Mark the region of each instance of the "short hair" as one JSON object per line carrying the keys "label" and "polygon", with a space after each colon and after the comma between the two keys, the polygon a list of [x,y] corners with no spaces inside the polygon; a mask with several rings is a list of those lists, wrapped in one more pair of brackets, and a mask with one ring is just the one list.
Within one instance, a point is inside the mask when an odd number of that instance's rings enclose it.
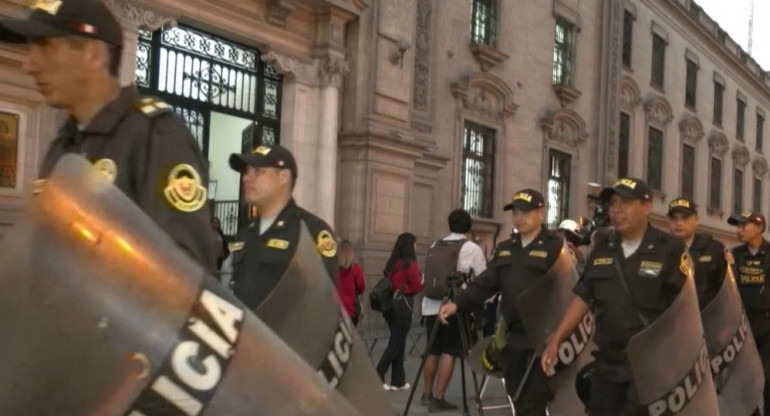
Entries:
{"label": "short hair", "polygon": [[472,221],[470,214],[466,210],[462,209],[456,209],[450,213],[448,219],[448,223],[450,232],[455,233],[464,234],[471,230]]}

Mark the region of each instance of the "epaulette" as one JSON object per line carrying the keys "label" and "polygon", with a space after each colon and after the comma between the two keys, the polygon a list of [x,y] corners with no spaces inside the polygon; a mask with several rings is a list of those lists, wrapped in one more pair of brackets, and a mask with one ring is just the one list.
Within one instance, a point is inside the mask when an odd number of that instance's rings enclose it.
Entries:
{"label": "epaulette", "polygon": [[134,102],[134,108],[141,112],[151,119],[162,114],[168,113],[173,111],[173,107],[157,97],[147,96],[138,96]]}

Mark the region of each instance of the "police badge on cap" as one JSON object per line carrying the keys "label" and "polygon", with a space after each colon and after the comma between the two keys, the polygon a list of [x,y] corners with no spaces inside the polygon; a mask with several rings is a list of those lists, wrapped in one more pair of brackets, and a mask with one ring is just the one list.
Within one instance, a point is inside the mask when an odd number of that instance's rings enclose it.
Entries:
{"label": "police badge on cap", "polygon": [[542,195],[537,191],[533,189],[524,189],[514,194],[510,203],[504,206],[505,211],[516,209],[523,211],[529,211],[535,209],[544,207],[544,200]]}

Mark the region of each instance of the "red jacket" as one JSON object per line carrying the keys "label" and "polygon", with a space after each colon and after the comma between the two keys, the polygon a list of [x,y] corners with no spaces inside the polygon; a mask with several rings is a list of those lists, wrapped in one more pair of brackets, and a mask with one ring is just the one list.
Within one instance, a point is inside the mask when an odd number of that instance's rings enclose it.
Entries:
{"label": "red jacket", "polygon": [[361,267],[356,262],[347,269],[339,267],[339,276],[336,287],[342,305],[351,319],[355,314],[355,296],[363,293],[365,289],[365,285]]}
{"label": "red jacket", "polygon": [[423,285],[421,281],[421,277],[417,262],[411,260],[406,268],[401,267],[401,260],[397,260],[394,265],[394,272],[391,273],[390,278],[393,290],[401,290],[405,282],[408,282],[406,286],[402,291],[405,294],[410,295],[420,293],[423,289]]}

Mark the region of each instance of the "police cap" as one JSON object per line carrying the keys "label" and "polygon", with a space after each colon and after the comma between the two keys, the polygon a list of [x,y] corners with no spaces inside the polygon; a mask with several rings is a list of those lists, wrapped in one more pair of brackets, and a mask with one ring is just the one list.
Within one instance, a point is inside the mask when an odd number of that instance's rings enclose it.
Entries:
{"label": "police cap", "polygon": [[231,154],[229,161],[230,167],[237,172],[241,172],[246,165],[256,167],[267,167],[290,170],[293,178],[297,179],[297,164],[291,152],[285,148],[279,145],[263,145],[254,149],[249,153],[235,154]]}

